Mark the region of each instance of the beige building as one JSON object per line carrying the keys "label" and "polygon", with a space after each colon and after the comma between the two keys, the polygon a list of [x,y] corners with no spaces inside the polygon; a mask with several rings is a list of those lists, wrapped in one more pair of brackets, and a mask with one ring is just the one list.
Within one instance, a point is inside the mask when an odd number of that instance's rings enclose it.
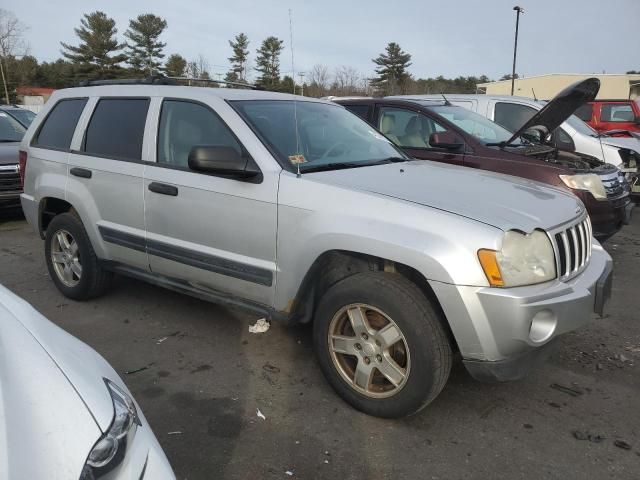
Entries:
{"label": "beige building", "polygon": [[[577,81],[592,77],[600,78],[601,86],[597,99],[634,99],[640,97],[640,74],[547,74],[542,75],[516,79],[515,84],[514,95],[533,98],[541,99],[551,99],[565,87]],[[506,80],[477,84],[478,92],[493,95],[511,95],[511,80]]]}

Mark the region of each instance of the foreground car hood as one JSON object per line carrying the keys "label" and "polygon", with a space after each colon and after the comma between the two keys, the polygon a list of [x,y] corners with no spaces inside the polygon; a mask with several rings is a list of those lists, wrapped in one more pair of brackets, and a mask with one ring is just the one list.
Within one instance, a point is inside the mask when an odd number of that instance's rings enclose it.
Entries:
{"label": "foreground car hood", "polygon": [[[7,290],[0,286],[0,479],[40,478],[65,480],[78,478],[91,448],[100,436],[101,432],[86,405],[71,384],[46,351],[18,319],[13,305],[7,305],[5,301]],[[38,315],[34,310],[29,315]]]}
{"label": "foreground car hood", "polygon": [[15,317],[49,355],[80,396],[103,432],[107,430],[113,418],[114,413],[112,400],[104,384],[103,378],[108,378],[128,392],[127,388],[112,367],[96,352],[90,347],[68,333],[38,313],[31,305],[0,285],[0,304],[13,313]]}
{"label": "foreground car hood", "polygon": [[517,229],[528,232],[538,228],[548,229],[569,221],[582,212],[584,208],[578,198],[559,189],[521,178],[464,167],[460,167],[434,162],[418,160],[411,162],[305,174],[306,178],[330,184],[377,194],[442,210],[478,221],[504,230]]}
{"label": "foreground car hood", "polygon": [[514,133],[510,140],[505,143],[509,144],[521,136],[528,129],[539,126],[544,127],[549,133],[554,131],[580,107],[584,104],[594,100],[598,93],[600,86],[600,81],[596,78],[588,78],[588,79],[576,82],[564,89],[559,93],[550,101],[543,106],[539,111]]}

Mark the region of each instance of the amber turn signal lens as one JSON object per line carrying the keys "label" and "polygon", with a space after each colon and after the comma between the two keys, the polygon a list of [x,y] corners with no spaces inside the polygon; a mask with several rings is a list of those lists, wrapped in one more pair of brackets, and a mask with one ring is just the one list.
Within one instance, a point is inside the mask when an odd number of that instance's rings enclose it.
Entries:
{"label": "amber turn signal lens", "polygon": [[481,265],[490,285],[493,287],[503,287],[504,283],[498,263],[497,264],[496,251],[485,249],[480,249],[477,254]]}

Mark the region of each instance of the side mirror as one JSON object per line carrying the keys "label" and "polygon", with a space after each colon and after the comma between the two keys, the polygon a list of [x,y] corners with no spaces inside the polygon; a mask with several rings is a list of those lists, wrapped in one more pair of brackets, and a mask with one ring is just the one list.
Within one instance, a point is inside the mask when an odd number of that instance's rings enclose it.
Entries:
{"label": "side mirror", "polygon": [[451,150],[455,150],[460,148],[463,144],[462,142],[454,132],[448,131],[440,132],[432,133],[429,138],[429,145],[432,147],[441,148]]}
{"label": "side mirror", "polygon": [[188,165],[191,170],[206,173],[215,174],[245,179],[261,177],[261,173],[259,169],[253,165],[248,156],[242,156],[233,147],[221,146],[197,145],[192,148],[188,157]]}

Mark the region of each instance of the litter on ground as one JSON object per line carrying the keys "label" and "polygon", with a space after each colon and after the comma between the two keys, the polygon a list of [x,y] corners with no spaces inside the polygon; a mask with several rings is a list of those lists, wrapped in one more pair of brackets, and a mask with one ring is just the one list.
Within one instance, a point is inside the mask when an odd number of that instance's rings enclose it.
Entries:
{"label": "litter on ground", "polygon": [[269,330],[270,326],[269,322],[264,318],[260,318],[262,319],[257,320],[255,324],[250,326],[249,327],[249,332],[252,333],[263,333]]}
{"label": "litter on ground", "polygon": [[267,420],[266,419],[265,415],[261,412],[259,408],[257,408],[256,411],[257,416],[262,419],[265,420]]}

